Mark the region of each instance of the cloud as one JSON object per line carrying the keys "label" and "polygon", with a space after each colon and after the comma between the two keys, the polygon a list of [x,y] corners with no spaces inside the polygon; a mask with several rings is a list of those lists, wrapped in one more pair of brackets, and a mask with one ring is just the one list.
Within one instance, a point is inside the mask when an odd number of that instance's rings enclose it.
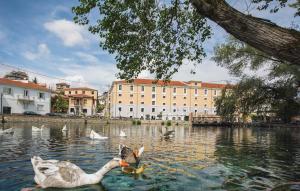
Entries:
{"label": "cloud", "polygon": [[24,57],[29,60],[34,60],[48,56],[50,53],[50,51],[47,45],[43,43],[38,45],[38,48],[36,52],[25,51],[23,54]]}
{"label": "cloud", "polygon": [[94,55],[82,52],[77,52],[76,55],[84,62],[91,64],[96,64],[100,62],[98,58],[95,56]]}
{"label": "cloud", "polygon": [[63,41],[63,44],[68,47],[73,47],[77,45],[85,45],[89,44],[89,38],[86,30],[84,27],[77,25],[71,21],[65,19],[61,19],[59,20],[55,20],[48,22],[44,23],[44,25],[45,29],[54,34]]}

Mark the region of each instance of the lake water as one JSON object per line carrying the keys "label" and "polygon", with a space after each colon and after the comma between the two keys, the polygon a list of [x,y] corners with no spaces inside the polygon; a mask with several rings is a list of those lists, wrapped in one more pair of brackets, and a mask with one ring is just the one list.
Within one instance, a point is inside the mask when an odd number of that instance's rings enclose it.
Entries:
{"label": "lake water", "polygon": [[[155,125],[135,126],[109,124],[111,125],[97,125],[67,124],[71,128],[66,134],[61,131],[63,124],[45,124],[47,128],[41,132],[32,132],[31,125],[42,125],[34,123],[5,124],[4,129],[14,127],[14,135],[0,135],[0,190],[16,190],[35,186],[33,179],[34,174],[30,161],[31,156],[38,155],[45,159],[54,159],[71,161],[79,166],[85,171],[89,173],[95,172],[113,157],[117,156],[119,142],[134,148],[144,144],[145,148],[141,163],[149,165],[142,175],[136,176],[125,174],[118,168],[109,172],[99,184],[77,188],[73,190],[186,190],[265,190],[279,184],[294,181],[300,181],[300,128],[257,128],[253,129],[245,128],[193,127],[176,126],[168,127],[168,130],[175,130],[175,137],[167,140],[161,138],[160,133],[166,131],[165,127]],[[110,138],[102,141],[93,141],[87,137],[91,129],[101,134]],[[122,128],[126,133],[128,138],[122,138],[118,136]],[[46,189],[50,190],[64,190],[62,189]]]}

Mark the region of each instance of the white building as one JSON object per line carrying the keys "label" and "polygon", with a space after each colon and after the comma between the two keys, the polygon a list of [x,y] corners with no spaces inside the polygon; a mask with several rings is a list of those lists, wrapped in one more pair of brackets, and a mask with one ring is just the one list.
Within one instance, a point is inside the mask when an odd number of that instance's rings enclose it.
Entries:
{"label": "white building", "polygon": [[0,99],[0,113],[2,110],[4,114],[21,114],[26,111],[30,111],[35,112],[42,115],[50,112],[51,105],[51,94],[50,90],[43,86],[30,82],[26,81],[12,80],[4,78],[0,78],[0,94],[2,95]]}

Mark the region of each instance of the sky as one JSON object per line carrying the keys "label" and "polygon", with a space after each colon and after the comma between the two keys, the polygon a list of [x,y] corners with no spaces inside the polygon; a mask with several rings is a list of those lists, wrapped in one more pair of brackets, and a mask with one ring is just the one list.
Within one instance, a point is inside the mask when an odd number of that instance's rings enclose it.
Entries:
{"label": "sky", "polygon": [[[12,69],[11,66],[16,67],[22,70],[29,71],[30,78],[37,77],[40,83],[46,83],[51,86],[57,82],[67,82],[74,86],[89,86],[104,92],[116,77],[117,70],[116,63],[113,56],[99,47],[98,41],[97,37],[89,33],[86,27],[77,25],[72,21],[73,15],[71,11],[71,7],[79,4],[77,0],[69,0],[65,1],[59,0],[0,0],[0,77]],[[209,22],[213,29],[213,36],[205,43],[204,47],[208,56],[202,62],[194,67],[193,63],[186,61],[177,74],[173,76],[173,80],[197,80],[216,83],[235,82],[237,79],[229,75],[227,70],[216,65],[210,58],[212,56],[214,46],[225,41],[227,34],[225,31],[214,23],[210,21]],[[293,18],[294,9],[286,8],[282,9],[276,14],[271,14],[265,11],[261,11],[251,8],[250,10],[252,15],[269,19],[281,26],[290,27],[294,24],[300,24],[299,18]],[[229,3],[242,12],[246,12],[246,0],[230,0]],[[151,78],[151,75],[146,71],[139,76],[146,78]],[[195,74],[190,73],[191,69],[196,70]]]}

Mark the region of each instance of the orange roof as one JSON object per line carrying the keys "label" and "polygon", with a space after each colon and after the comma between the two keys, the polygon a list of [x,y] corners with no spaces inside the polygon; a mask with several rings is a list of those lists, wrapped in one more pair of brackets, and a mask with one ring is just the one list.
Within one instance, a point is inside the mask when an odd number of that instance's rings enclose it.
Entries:
{"label": "orange roof", "polygon": [[68,97],[81,98],[93,98],[93,96],[91,96],[83,94],[77,94],[73,95],[68,95]]}
{"label": "orange roof", "polygon": [[5,85],[13,86],[18,87],[26,88],[30,89],[34,89],[37,90],[50,92],[51,90],[45,87],[35,83],[31,82],[24,82],[13,80],[8,79],[4,78],[0,78],[0,84]]}
{"label": "orange roof", "polygon": [[97,90],[86,87],[78,87],[74,88],[68,88],[64,89],[65,91],[74,90],[91,90],[95,91]]}
{"label": "orange roof", "polygon": [[229,85],[225,84],[220,84],[210,83],[202,82],[201,85],[201,87],[210,88],[224,88]]}
{"label": "orange roof", "polygon": [[[187,84],[181,81],[168,81],[166,82],[162,80],[145,79],[134,79],[132,83],[137,84],[145,84],[143,85],[152,84],[164,86],[186,86]],[[130,83],[125,80],[121,80],[119,81],[114,81],[117,83]]]}

